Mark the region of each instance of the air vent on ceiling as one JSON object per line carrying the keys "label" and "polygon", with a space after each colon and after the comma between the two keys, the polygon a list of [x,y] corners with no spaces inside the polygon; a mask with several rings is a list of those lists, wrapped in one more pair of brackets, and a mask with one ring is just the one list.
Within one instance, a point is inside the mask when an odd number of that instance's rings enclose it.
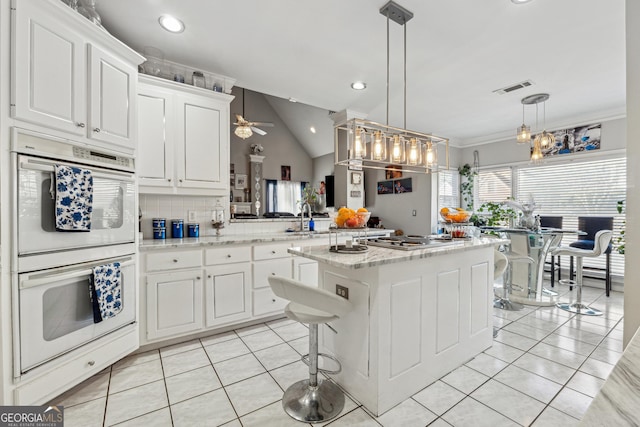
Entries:
{"label": "air vent on ceiling", "polygon": [[530,80],[525,80],[525,81],[515,84],[499,89],[493,91],[493,92],[501,95],[504,94],[528,87],[533,85],[533,82]]}

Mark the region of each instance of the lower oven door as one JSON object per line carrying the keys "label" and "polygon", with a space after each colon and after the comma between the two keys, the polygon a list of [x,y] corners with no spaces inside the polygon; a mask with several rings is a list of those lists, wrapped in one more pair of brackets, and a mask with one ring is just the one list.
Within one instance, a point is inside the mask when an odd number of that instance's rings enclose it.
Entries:
{"label": "lower oven door", "polygon": [[[23,373],[45,362],[117,329],[135,322],[136,310],[136,299],[135,295],[136,283],[134,255],[130,256],[103,260],[19,275],[19,292],[20,350],[21,372]],[[99,323],[94,323],[93,310],[90,298],[89,283],[94,267],[112,262],[121,262],[121,283],[122,309],[116,316],[106,319]]]}

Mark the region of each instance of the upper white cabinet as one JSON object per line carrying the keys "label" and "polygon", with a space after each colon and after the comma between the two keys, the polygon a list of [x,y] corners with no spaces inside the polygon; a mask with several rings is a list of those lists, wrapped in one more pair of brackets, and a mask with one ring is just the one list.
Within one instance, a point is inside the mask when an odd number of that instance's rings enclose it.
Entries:
{"label": "upper white cabinet", "polygon": [[196,195],[228,195],[229,187],[228,173],[229,157],[229,105],[233,97],[229,95],[192,87],[148,76],[139,76],[138,94],[139,113],[138,118],[138,139],[139,143],[138,172],[141,193]]}
{"label": "upper white cabinet", "polygon": [[136,140],[136,104],[137,66],[144,58],[60,2],[51,0],[35,1],[14,1],[13,54],[15,59],[12,63],[12,115],[15,119],[26,122],[24,126],[34,125],[73,135],[72,139],[95,145],[133,153]]}

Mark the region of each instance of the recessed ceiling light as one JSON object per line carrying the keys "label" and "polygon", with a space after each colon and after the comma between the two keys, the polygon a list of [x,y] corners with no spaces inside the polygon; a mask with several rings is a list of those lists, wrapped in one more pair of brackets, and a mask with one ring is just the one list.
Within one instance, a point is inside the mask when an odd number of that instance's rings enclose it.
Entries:
{"label": "recessed ceiling light", "polygon": [[510,0],[513,2],[511,3],[518,4],[522,4],[527,3],[533,0]]}
{"label": "recessed ceiling light", "polygon": [[316,133],[316,130],[314,126],[311,126],[310,128],[310,132],[314,134]]}
{"label": "recessed ceiling light", "polygon": [[165,14],[159,17],[158,21],[161,26],[166,30],[170,32],[176,33],[180,33],[184,31],[185,27],[184,23],[180,20],[170,15]]}
{"label": "recessed ceiling light", "polygon": [[362,90],[366,88],[366,83],[360,81],[356,81],[351,84],[351,87],[355,90]]}
{"label": "recessed ceiling light", "polygon": [[290,97],[288,100],[293,103],[295,103],[298,101],[294,98]]}

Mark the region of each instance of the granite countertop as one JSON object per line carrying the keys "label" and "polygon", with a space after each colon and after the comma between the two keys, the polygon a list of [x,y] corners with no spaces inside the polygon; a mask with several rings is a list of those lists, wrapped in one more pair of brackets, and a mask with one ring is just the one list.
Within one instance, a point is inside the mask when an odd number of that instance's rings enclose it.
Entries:
{"label": "granite countertop", "polygon": [[[286,241],[300,241],[300,244],[304,244],[304,241],[317,241],[321,239],[326,239],[328,246],[329,242],[329,231],[323,232],[302,233],[298,232],[287,233],[286,232],[244,234],[223,234],[219,236],[206,236],[197,238],[167,239],[148,239],[142,240],[139,244],[139,249],[142,251],[185,248],[194,248],[206,246],[213,246],[235,244],[245,244]],[[368,236],[385,235],[395,230],[387,229],[370,229],[366,232]],[[337,235],[348,235],[353,233],[346,231],[339,231]]]}
{"label": "granite countertop", "polygon": [[461,252],[486,247],[495,246],[508,243],[509,239],[493,238],[473,238],[475,239],[446,242],[438,242],[432,248],[411,250],[402,250],[373,246],[369,246],[368,252],[349,254],[332,252],[326,247],[296,247],[288,249],[289,253],[322,262],[336,267],[352,269],[358,269],[427,258],[441,255]]}
{"label": "granite countertop", "polygon": [[579,426],[640,426],[640,395],[638,391],[640,387],[640,329],[635,334],[625,349],[623,354],[582,418]]}

